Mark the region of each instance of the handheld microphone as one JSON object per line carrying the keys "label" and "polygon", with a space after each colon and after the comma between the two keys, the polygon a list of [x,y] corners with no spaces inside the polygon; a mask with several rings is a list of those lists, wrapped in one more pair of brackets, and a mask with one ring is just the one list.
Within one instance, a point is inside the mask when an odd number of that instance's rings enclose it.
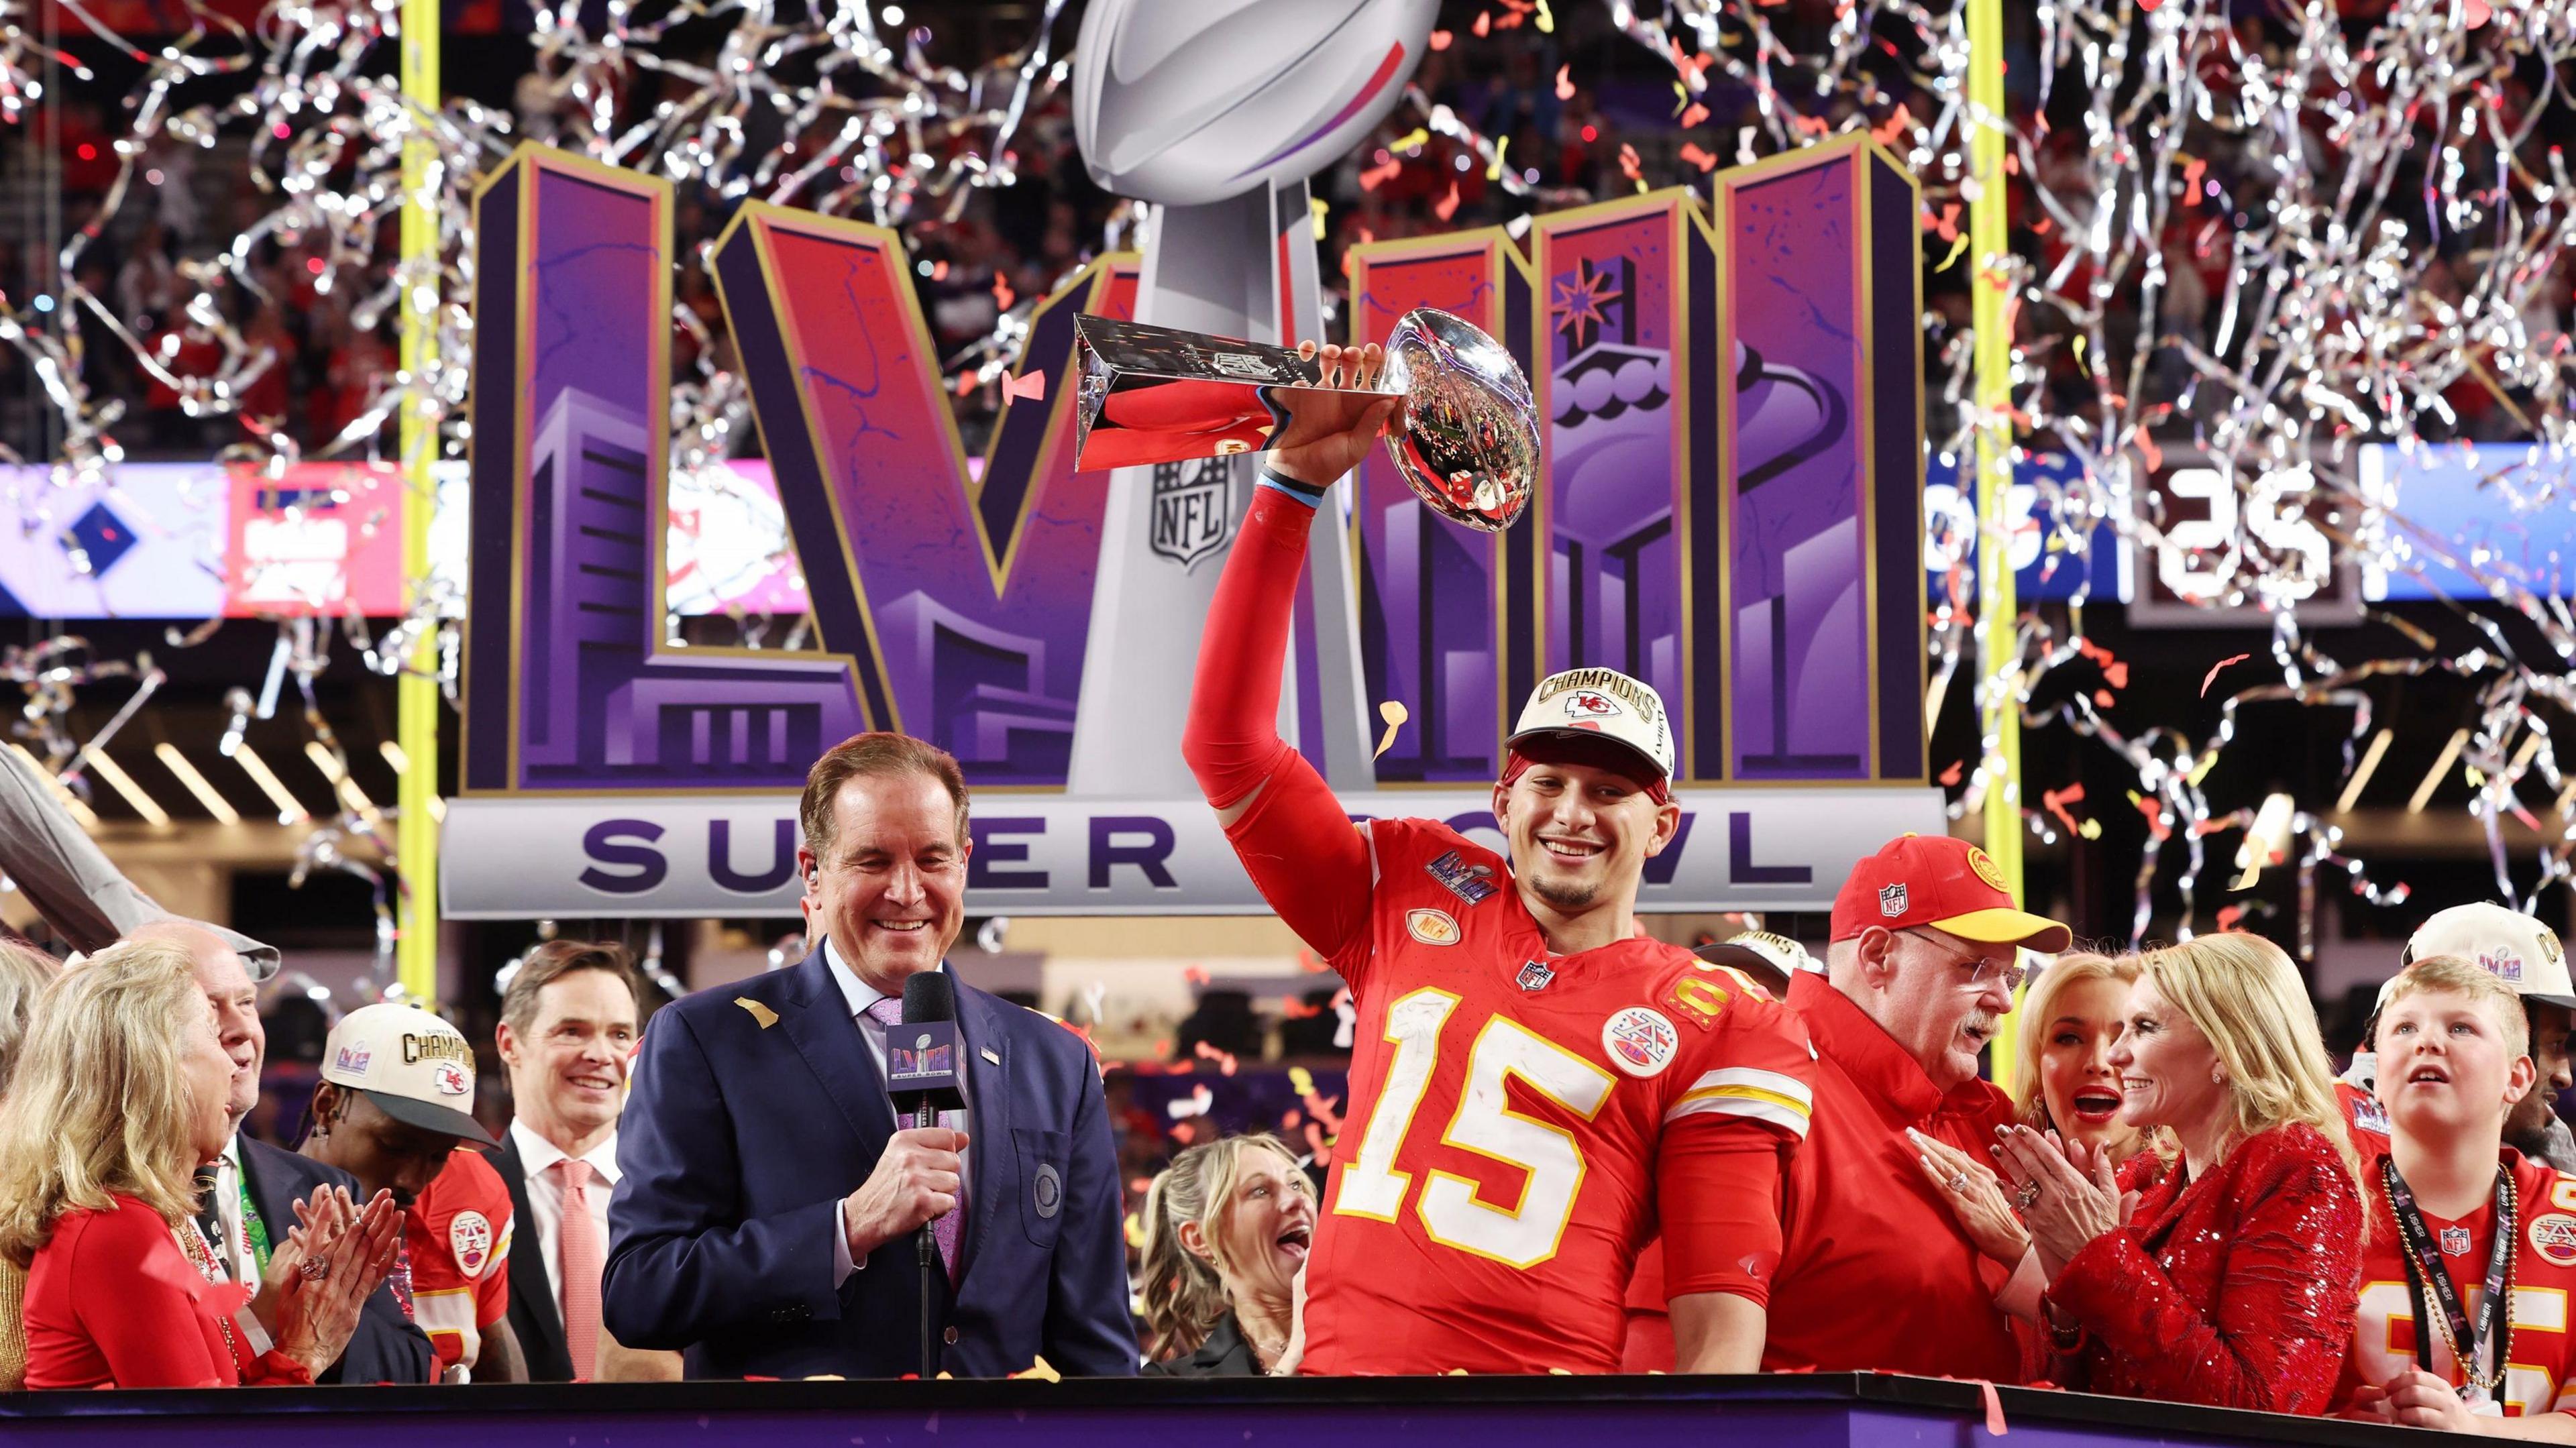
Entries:
{"label": "handheld microphone", "polygon": [[[901,1022],[888,1028],[886,1080],[900,1120],[913,1129],[936,1125],[938,1111],[963,1109],[964,1103],[959,1087],[960,1045],[955,1024],[954,984],[943,971],[933,969],[906,978]],[[917,1230],[921,1322],[919,1342],[922,1380],[936,1377],[938,1342],[933,1275],[941,1266],[933,1223],[925,1222]]]}

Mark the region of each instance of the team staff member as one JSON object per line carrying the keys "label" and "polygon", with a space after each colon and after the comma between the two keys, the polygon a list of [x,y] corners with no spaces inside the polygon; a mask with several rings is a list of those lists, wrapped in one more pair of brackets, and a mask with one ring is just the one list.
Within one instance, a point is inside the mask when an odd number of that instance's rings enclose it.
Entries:
{"label": "team staff member", "polygon": [[932,744],[874,731],[842,741],[815,762],[800,803],[800,864],[821,942],[798,966],[673,1002],[654,1016],[623,1117],[602,1293],[603,1325],[629,1346],[683,1351],[690,1376],[897,1376],[918,1371],[924,1310],[915,1231],[929,1225],[947,1274],[931,1273],[929,1311],[946,1369],[962,1377],[1025,1372],[1040,1355],[1061,1374],[1133,1376],[1138,1352],[1128,1313],[1119,1172],[1097,1062],[1084,1041],[1048,1018],[954,981],[966,1124],[899,1129],[884,1082],[889,1039],[911,976],[957,970],[945,959],[963,927],[970,798],[957,760]]}
{"label": "team staff member", "polygon": [[390,1191],[404,1209],[401,1250],[393,1280],[396,1294],[435,1347],[442,1377],[450,1381],[525,1382],[525,1364],[507,1321],[512,1205],[506,1186],[473,1147],[496,1144],[463,1108],[474,1099],[474,1059],[464,1036],[438,1016],[411,1006],[383,1002],[350,1012],[330,1031],[301,1154],[354,1175],[368,1192]]}
{"label": "team staff member", "polygon": [[2576,1277],[2576,1182],[2502,1145],[2502,1121],[2535,1085],[2522,1003],[2508,984],[2464,958],[2420,957],[2393,981],[2378,1022],[2379,1085],[2392,1129],[2389,1145],[2366,1162],[2362,1185],[2373,1219],[2365,1246],[2354,1344],[2337,1398],[2348,1416],[2496,1436],[2576,1443],[2576,1395],[2560,1393],[2576,1364],[2564,1307]]}
{"label": "team staff member", "polygon": [[1820,1052],[1813,1132],[1787,1171],[1786,1243],[1773,1296],[1779,1304],[1760,1365],[1770,1371],[1878,1370],[2007,1382],[2020,1377],[2022,1356],[1997,1297],[2009,1274],[1988,1262],[1944,1195],[1967,1185],[1934,1183],[1921,1170],[1918,1135],[1982,1158],[2015,1109],[2003,1092],[1977,1077],[1978,1060],[2023,975],[2019,951],[2060,952],[2071,940],[2066,925],[2017,909],[1998,870],[1981,849],[1949,837],[1908,834],[1853,867],[1833,905],[1826,977],[1801,972],[1790,981],[1789,998]]}
{"label": "team staff member", "polygon": [[599,1280],[606,1252],[608,1203],[617,1179],[617,1120],[625,1101],[629,1059],[640,1029],[639,982],[627,952],[618,944],[559,939],[540,944],[522,958],[504,995],[496,1045],[508,1075],[515,1116],[500,1147],[484,1154],[510,1189],[514,1230],[508,1320],[534,1381],[675,1380],[682,1374],[679,1354],[624,1350],[600,1327]]}
{"label": "team staff member", "polygon": [[[1749,1371],[1759,1357],[1778,1236],[1779,1162],[1808,1131],[1810,1052],[1793,1019],[1746,980],[1634,932],[1633,907],[1645,861],[1671,843],[1681,813],[1669,794],[1673,743],[1661,700],[1649,686],[1606,669],[1575,669],[1542,680],[1521,713],[1491,805],[1510,852],[1499,856],[1439,822],[1401,818],[1355,827],[1320,777],[1274,730],[1293,597],[1318,501],[1395,420],[1395,401],[1288,391],[1297,431],[1319,437],[1272,452],[1216,593],[1201,645],[1183,750],[1250,876],[1282,919],[1345,977],[1360,1013],[1343,1158],[1312,1246],[1301,1371],[1316,1373],[1614,1371],[1620,1363],[1630,1271],[1661,1214],[1679,1360],[1694,1371]],[[1347,369],[1366,387],[1381,356],[1322,349],[1328,383]]]}

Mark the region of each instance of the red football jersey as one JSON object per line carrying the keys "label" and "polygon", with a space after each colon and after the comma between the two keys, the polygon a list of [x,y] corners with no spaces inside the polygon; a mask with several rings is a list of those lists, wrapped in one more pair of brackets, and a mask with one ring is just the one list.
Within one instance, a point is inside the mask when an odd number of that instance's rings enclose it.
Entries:
{"label": "red football jersey", "polygon": [[[2576,1353],[2571,1353],[2569,1299],[2576,1286],[2576,1181],[2508,1149],[2503,1158],[2513,1168],[2519,1218],[2511,1302],[2512,1329],[2505,1379],[2497,1392],[2507,1416],[2523,1416],[2576,1407]],[[2380,1160],[2370,1157],[2363,1176],[2372,1222],[2364,1251],[2354,1348],[2348,1358],[2336,1401],[2348,1401],[2360,1386],[2381,1386],[2415,1364],[2417,1333],[2431,1333],[2432,1371],[2458,1386],[2465,1380],[2438,1327],[2417,1323],[2398,1228],[2382,1183]],[[2463,1219],[2425,1218],[2473,1320],[2492,1248],[2492,1203]]]}
{"label": "red football jersey", "polygon": [[432,1340],[440,1371],[459,1364],[470,1369],[478,1360],[482,1333],[507,1315],[508,1306],[508,1256],[512,1239],[512,1202],[505,1182],[478,1152],[459,1146],[444,1168],[405,1212],[402,1231],[411,1277],[412,1308],[415,1322]]}
{"label": "red football jersey", "polygon": [[[1687,1173],[1710,1174],[1686,1147],[1735,1131],[1774,1151],[1805,1136],[1814,1056],[1795,1017],[1741,975],[1705,964],[1678,947],[1636,937],[1570,956],[1552,956],[1500,857],[1434,821],[1394,819],[1368,827],[1373,879],[1369,928],[1334,957],[1358,1008],[1349,1103],[1329,1199],[1318,1224],[1308,1276],[1307,1373],[1615,1372],[1624,1336],[1623,1295],[1639,1250],[1656,1231],[1658,1191],[1694,1190]],[[1740,1268],[1762,1290],[1771,1263]]]}
{"label": "red football jersey", "polygon": [[2352,1132],[2357,1153],[2366,1160],[2376,1154],[2385,1154],[2389,1147],[2390,1126],[2384,1105],[2373,1094],[2339,1078],[2334,1084],[2334,1091]]}

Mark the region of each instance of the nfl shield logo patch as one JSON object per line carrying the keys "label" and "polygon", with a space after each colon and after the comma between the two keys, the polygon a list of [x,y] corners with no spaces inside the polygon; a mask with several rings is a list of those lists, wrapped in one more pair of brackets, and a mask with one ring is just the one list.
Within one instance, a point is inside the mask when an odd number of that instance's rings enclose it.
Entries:
{"label": "nfl shield logo patch", "polygon": [[2469,1254],[2472,1244],[2471,1232],[2467,1227],[2444,1227],[2440,1233],[2440,1248],[2445,1255],[2462,1256]]}
{"label": "nfl shield logo patch", "polygon": [[1518,986],[1526,992],[1534,992],[1545,988],[1552,980],[1554,971],[1542,961],[1532,960],[1524,964],[1517,979]]}
{"label": "nfl shield logo patch", "polygon": [[1231,500],[1232,465],[1221,458],[1200,461],[1156,464],[1152,469],[1150,549],[1181,564],[1185,570],[1224,547],[1234,527]]}
{"label": "nfl shield logo patch", "polygon": [[1884,887],[1879,891],[1879,903],[1884,917],[1891,918],[1900,917],[1906,913],[1908,906],[1908,888],[1902,881]]}

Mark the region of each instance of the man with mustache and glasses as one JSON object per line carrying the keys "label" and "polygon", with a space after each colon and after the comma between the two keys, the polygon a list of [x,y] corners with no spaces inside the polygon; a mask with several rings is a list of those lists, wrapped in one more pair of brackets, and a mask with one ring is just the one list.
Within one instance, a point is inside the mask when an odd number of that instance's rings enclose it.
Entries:
{"label": "man with mustache and glasses", "polygon": [[[1762,1367],[1766,1370],[1875,1370],[2011,1382],[2021,1375],[2021,1353],[1995,1297],[2005,1284],[1920,1167],[1917,1133],[1986,1161],[1998,1126],[2012,1121],[2012,1101],[1978,1074],[1978,1060],[2023,976],[2018,951],[2061,952],[2071,941],[2066,925],[2017,909],[1999,870],[1982,850],[1958,839],[1907,834],[1856,865],[1836,898],[1825,977],[1801,972],[1787,994],[1820,1051],[1813,1132],[1786,1175],[1786,1237]],[[1972,1164],[1950,1177],[1949,1192],[1967,1193]]]}
{"label": "man with mustache and glasses", "polygon": [[[1287,405],[1326,436],[1270,453],[1204,631],[1183,751],[1250,876],[1283,920],[1345,977],[1359,1012],[1347,1127],[1307,1270],[1302,1372],[1416,1374],[1617,1370],[1626,1326],[1623,1294],[1639,1252],[1661,1221],[1679,1362],[1693,1371],[1750,1371],[1759,1359],[1779,1237],[1780,1164],[1807,1134],[1813,1057],[1793,1017],[1743,975],[1637,933],[1633,911],[1646,860],[1670,846],[1681,820],[1669,786],[1675,755],[1662,700],[1649,685],[1604,668],[1575,668],[1542,680],[1523,708],[1490,801],[1509,853],[1497,855],[1441,821],[1389,818],[1355,826],[1321,777],[1275,730],[1295,588],[1319,501],[1394,419],[1395,400],[1290,391]],[[1327,374],[1372,379],[1382,360],[1376,349],[1321,348]]]}

